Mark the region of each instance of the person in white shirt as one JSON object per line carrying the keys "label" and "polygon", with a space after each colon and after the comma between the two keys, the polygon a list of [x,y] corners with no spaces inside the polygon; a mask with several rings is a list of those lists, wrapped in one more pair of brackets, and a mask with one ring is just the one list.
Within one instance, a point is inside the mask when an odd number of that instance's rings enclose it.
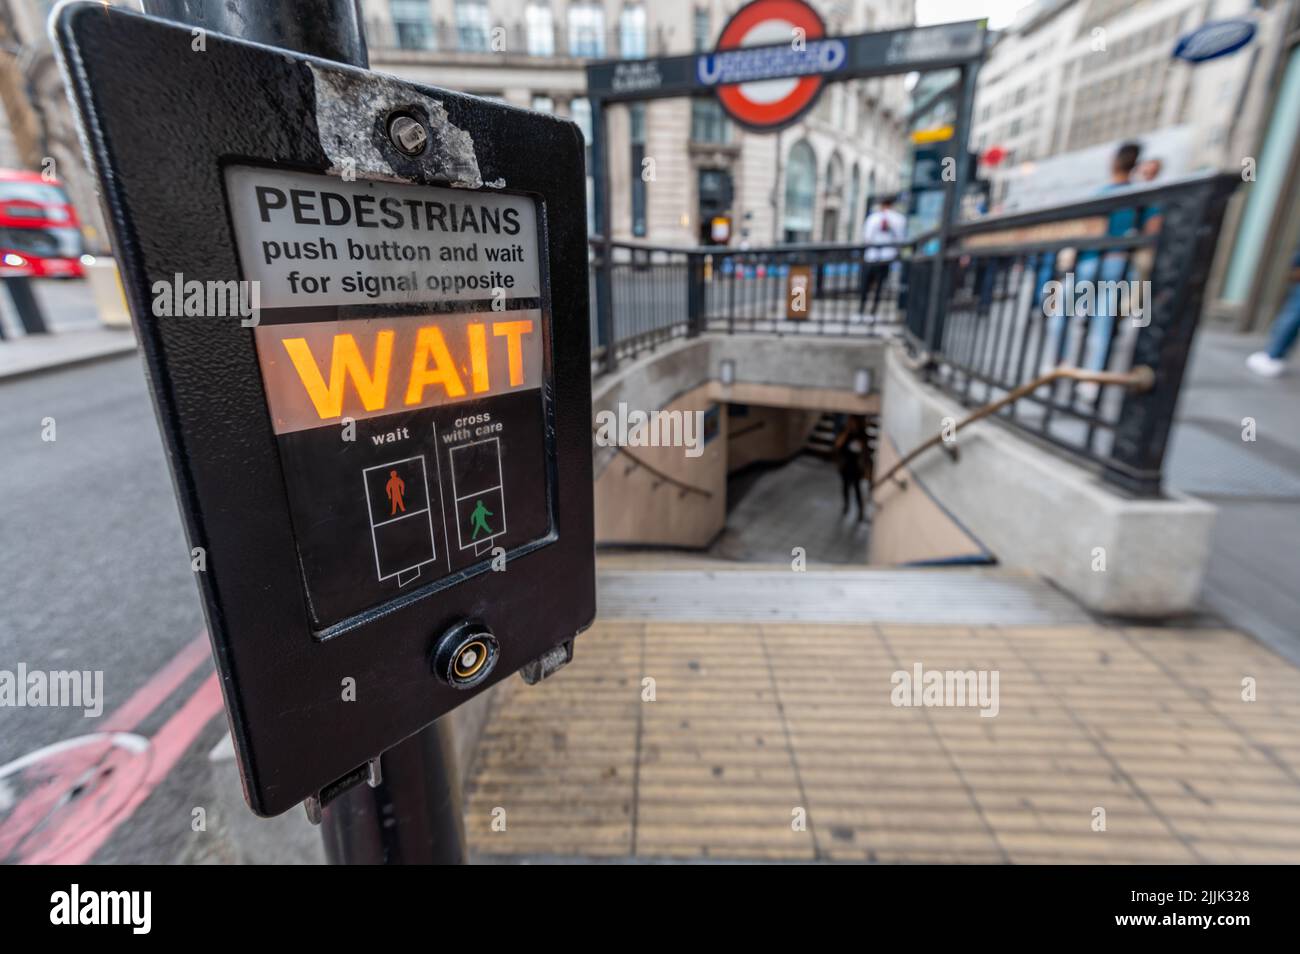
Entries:
{"label": "person in white shirt", "polygon": [[893,209],[893,198],[887,197],[880,201],[878,209],[867,216],[863,225],[862,238],[867,247],[864,254],[859,311],[864,312],[868,295],[873,297],[870,315],[874,318],[891,265],[898,257],[898,244],[906,240],[906,220],[903,215]]}

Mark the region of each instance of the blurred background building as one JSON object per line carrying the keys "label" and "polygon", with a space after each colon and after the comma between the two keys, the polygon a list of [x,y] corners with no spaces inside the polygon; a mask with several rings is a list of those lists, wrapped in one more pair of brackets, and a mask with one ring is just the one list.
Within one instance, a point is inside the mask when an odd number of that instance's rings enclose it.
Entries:
{"label": "blurred background building", "polygon": [[0,4],[0,99],[4,113],[0,121],[0,167],[41,172],[62,181],[81,219],[87,250],[97,254],[108,250],[95,187],[87,169],[45,25],[56,0],[3,0]]}
{"label": "blurred background building", "polygon": [[[1209,167],[1240,172],[1255,187],[1238,192],[1210,289],[1209,314],[1251,331],[1266,328],[1286,287],[1285,268],[1300,236],[1295,183],[1296,127],[1300,109],[1300,64],[1298,60],[1295,4],[1244,0],[1036,0],[1022,8],[1011,26],[997,34],[979,79],[971,146],[984,159],[980,174],[990,181],[991,209],[1009,211],[1083,199],[1105,181],[1110,156],[1122,141],[1135,140],[1143,146],[1143,158],[1160,160],[1159,178],[1169,179]],[[1256,24],[1253,41],[1237,54],[1195,64],[1171,56],[1178,40],[1206,24],[1238,19]],[[1267,146],[1267,169],[1259,161]]]}
{"label": "blurred background building", "polygon": [[[899,189],[909,99],[901,77],[832,85],[806,119],[775,136],[749,134],[728,121],[713,97],[619,106],[611,110],[611,185],[618,200],[611,211],[615,238],[692,245],[706,240],[714,216],[729,216],[734,239],[757,245],[794,241],[854,242],[869,199]],[[682,0],[652,3],[638,0],[362,0],[372,67],[413,80],[456,89],[571,118],[589,133],[591,116],[585,93],[585,65],[589,60],[678,54],[712,47],[737,2]],[[53,0],[3,0],[3,101],[10,131],[0,137],[4,165],[40,170],[43,157],[52,156],[77,208],[87,211],[87,245],[98,251],[102,229],[44,28]],[[830,32],[861,32],[907,26],[914,22],[914,0],[842,1],[818,5]],[[641,177],[645,158],[653,159],[653,179]],[[117,3],[139,9],[139,1]]]}
{"label": "blurred background building", "polygon": [[[856,241],[868,198],[899,189],[908,98],[902,77],[832,85],[806,119],[775,136],[750,134],[727,120],[714,98],[673,99],[615,107],[610,116],[613,237],[665,244],[707,243],[714,216],[730,217],[735,239],[753,244]],[[738,3],[703,0],[573,2],[569,0],[364,0],[372,65],[411,79],[467,91],[571,118],[590,132],[584,69],[586,60],[671,55],[711,48]],[[831,33],[872,31],[912,25],[915,0],[851,2],[817,4]],[[653,178],[641,176],[645,158],[653,159]]]}

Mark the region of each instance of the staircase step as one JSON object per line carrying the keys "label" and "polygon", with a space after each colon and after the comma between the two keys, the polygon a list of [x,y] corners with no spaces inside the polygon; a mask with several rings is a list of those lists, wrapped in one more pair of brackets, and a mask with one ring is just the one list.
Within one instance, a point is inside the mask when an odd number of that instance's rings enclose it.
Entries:
{"label": "staircase step", "polygon": [[1091,617],[1064,594],[1033,574],[986,568],[878,569],[810,569],[799,573],[785,567],[737,563],[733,569],[694,566],[688,569],[632,570],[601,568],[598,574],[598,613],[601,620],[624,620],[762,623],[846,623],[885,622],[915,624],[996,625],[1080,625],[1092,623]]}
{"label": "staircase step", "polygon": [[823,458],[829,458],[833,452],[835,440],[838,432],[835,421],[835,416],[829,413],[823,413],[806,439],[804,447],[804,452]]}

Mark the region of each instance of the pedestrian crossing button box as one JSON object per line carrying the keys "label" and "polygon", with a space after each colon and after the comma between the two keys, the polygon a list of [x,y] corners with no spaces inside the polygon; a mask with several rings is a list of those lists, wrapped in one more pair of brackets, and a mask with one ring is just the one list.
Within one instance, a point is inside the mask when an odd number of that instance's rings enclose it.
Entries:
{"label": "pedestrian crossing button box", "polygon": [[249,805],[260,814],[275,815],[318,793],[509,674],[567,654],[594,614],[590,360],[584,142],[573,122],[209,32],[198,54],[189,27],[89,1],[61,6],[53,28],[83,135],[97,173],[189,544],[206,552],[198,580]]}

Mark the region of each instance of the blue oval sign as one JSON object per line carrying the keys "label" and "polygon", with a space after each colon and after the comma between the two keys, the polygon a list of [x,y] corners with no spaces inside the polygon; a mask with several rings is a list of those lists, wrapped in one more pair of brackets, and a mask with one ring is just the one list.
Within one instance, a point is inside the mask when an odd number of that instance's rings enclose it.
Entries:
{"label": "blue oval sign", "polygon": [[1179,39],[1173,51],[1173,57],[1193,63],[1200,63],[1234,53],[1249,43],[1256,34],[1256,25],[1249,20],[1233,19],[1206,23]]}

